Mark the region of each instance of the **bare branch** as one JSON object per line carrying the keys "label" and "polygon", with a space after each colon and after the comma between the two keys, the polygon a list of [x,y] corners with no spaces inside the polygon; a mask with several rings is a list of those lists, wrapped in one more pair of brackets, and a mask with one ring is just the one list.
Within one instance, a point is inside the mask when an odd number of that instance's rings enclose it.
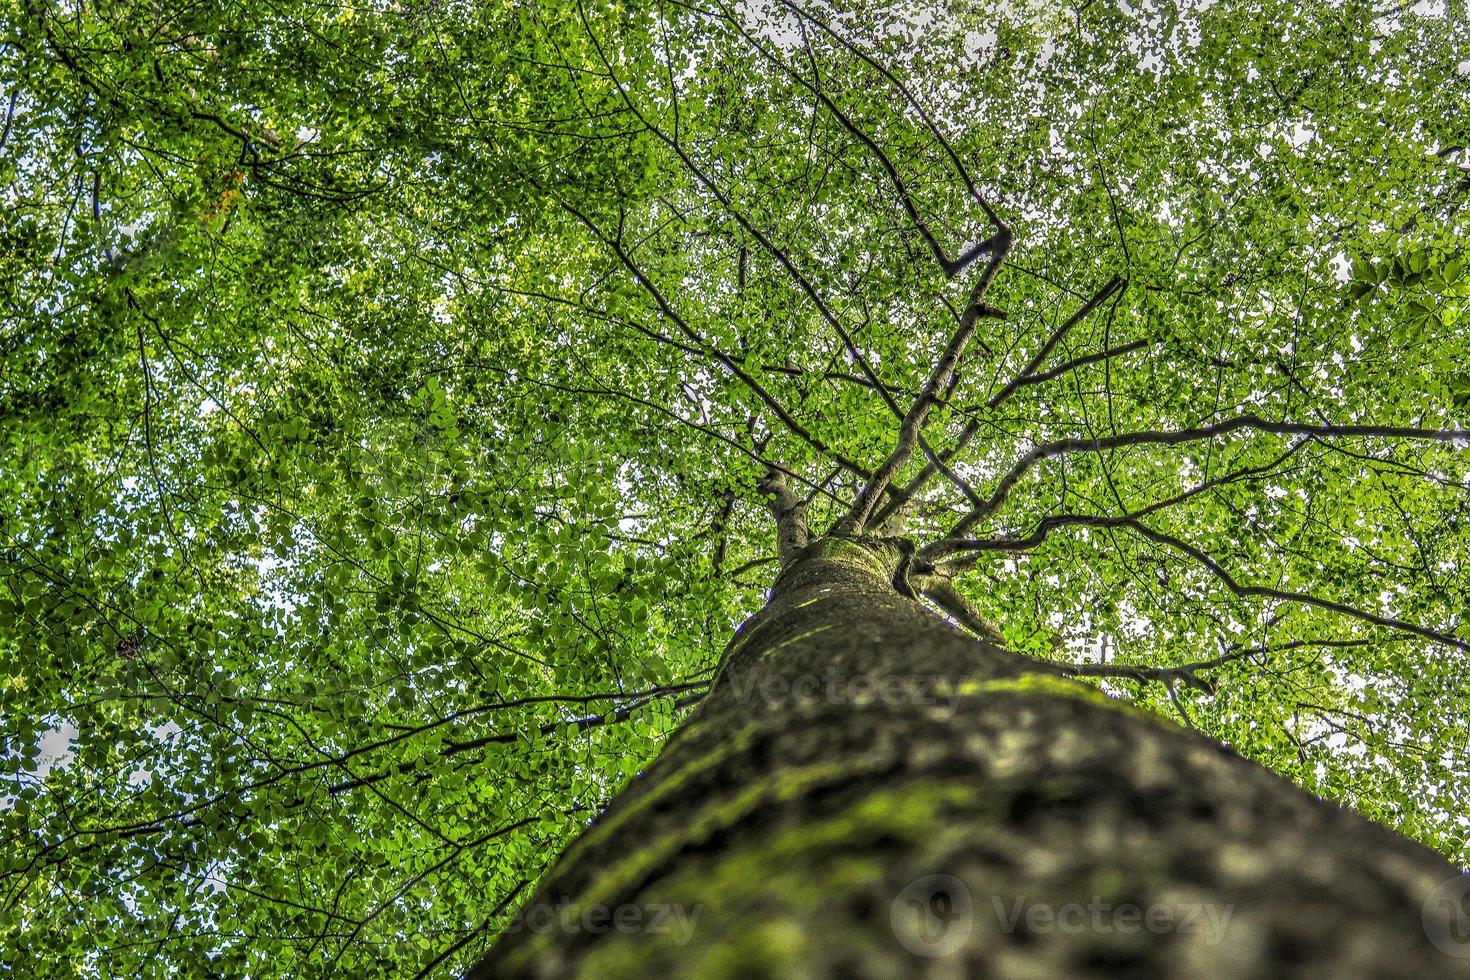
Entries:
{"label": "bare branch", "polygon": [[1016,380],[1016,388],[1047,382],[1081,367],[1118,357],[1149,345],[1151,341],[1139,339],[1099,352],[1075,358],[1044,372],[1025,375]]}
{"label": "bare branch", "polygon": [[983,503],[982,499],[969,483],[948,465],[933,449],[921,434],[918,438],[919,444],[929,464],[937,468],[965,497],[971,507],[979,506]]}
{"label": "bare branch", "polygon": [[[671,697],[689,691],[674,700],[674,707],[679,708],[703,697],[702,689],[709,687],[708,679],[682,683],[663,685],[643,691],[615,695],[620,699],[630,699],[628,703],[604,712],[585,715],[573,719],[548,722],[535,727],[540,734],[549,735],[573,725],[582,730],[620,723],[657,699]],[[327,793],[336,795],[380,782],[395,775],[405,775],[417,771],[420,779],[429,773],[423,761],[401,763],[373,774],[357,776],[347,781],[328,785]],[[525,738],[525,730],[511,729],[460,741],[445,741],[438,753],[439,758],[448,758],[493,744],[508,744]],[[512,706],[508,703],[464,711],[419,728],[394,735],[393,741],[477,711]],[[286,770],[287,776],[301,769],[340,764],[339,758]],[[562,698],[558,700],[588,702],[594,700],[605,700],[611,697],[598,695],[585,698]],[[522,704],[554,700],[550,698],[527,699],[513,703]],[[387,743],[386,738],[373,747]]]}
{"label": "bare branch", "polygon": [[769,498],[768,505],[777,524],[778,538],[778,553],[783,564],[808,544],[809,535],[806,504],[790,490],[788,474],[782,470],[772,467],[758,485],[758,490]]}
{"label": "bare branch", "polygon": [[993,410],[1005,402],[1023,383],[1023,379],[1033,375],[1060,341],[1078,324],[1112,296],[1128,286],[1126,281],[1115,274],[1081,307],[1057,327],[1042,346],[1017,376],[988,400],[986,407]]}
{"label": "bare branch", "polygon": [[1196,728],[1182,701],[1175,690],[1174,680],[1172,676],[1164,679],[1167,694],[1171,702],[1187,726],[1192,729]]}
{"label": "bare branch", "polygon": [[432,975],[437,967],[444,961],[455,954],[487,930],[492,922],[506,911],[509,906],[531,880],[523,878],[509,892],[483,921],[433,958],[415,975],[414,980],[422,980]]}
{"label": "bare branch", "polygon": [[[741,212],[727,194],[719,188],[711,177],[690,158],[684,147],[641,112],[614,71],[611,63],[584,15],[584,24],[595,49],[625,105],[651,133],[672,150],[688,171],[756,242],[777,261],[817,309],[822,318],[837,333],[849,355],[895,415],[902,417],[903,413],[852,338],[851,333],[826,303],[808,278],[802,274],[785,251],[778,247]],[[859,473],[866,480],[870,475],[865,469]]]}
{"label": "bare branch", "polygon": [[[1022,385],[1021,379],[1031,376],[1066,333],[1127,283],[1115,275],[1078,310],[1053,332],[1050,338],[1010,384],[1005,386],[987,401],[986,408],[994,411]],[[885,527],[897,512],[941,470],[932,460],[920,473],[903,488],[890,494],[892,498],[879,511],[873,524],[879,530]],[[938,457],[938,461],[947,463],[964,450],[979,430],[981,423],[979,419],[972,419],[964,428],[953,446]]]}
{"label": "bare branch", "polygon": [[921,577],[916,583],[922,595],[934,603],[961,625],[968,629],[981,639],[997,647],[1005,649],[1004,638],[999,629],[954,588],[953,584],[947,577],[933,575]]}
{"label": "bare branch", "polygon": [[1440,644],[1470,652],[1470,640],[1305,593],[1240,583],[1231,573],[1198,547],[1169,534],[1151,528],[1131,516],[1091,517],[1080,515],[1054,515],[1043,520],[1037,532],[1027,539],[962,541],[950,539],[928,546],[916,555],[916,560],[931,561],[936,555],[964,550],[1012,550],[1015,545],[1035,546],[1031,541],[1043,539],[1054,529],[1065,526],[1078,526],[1127,529],[1151,541],[1181,553],[1194,560],[1239,598],[1264,598],[1310,606],[1397,631],[1413,634]]}
{"label": "bare branch", "polygon": [[1457,429],[1441,430],[1402,426],[1338,425],[1270,421],[1248,413],[1226,419],[1216,424],[1172,431],[1141,431],[1091,439],[1064,439],[1038,445],[1021,457],[1001,479],[983,507],[972,510],[949,534],[948,538],[959,538],[1003,504],[1011,491],[1030,469],[1043,460],[1073,452],[1102,452],[1136,445],[1173,445],[1216,438],[1240,430],[1249,430],[1278,435],[1307,435],[1318,439],[1341,438],[1390,438],[1419,439],[1470,445],[1470,431]]}
{"label": "bare branch", "polygon": [[764,402],[793,434],[855,474],[867,479],[871,476],[868,470],[826,444],[795,419],[773,395],[730,356],[707,344],[702,336],[673,308],[656,284],[645,275],[620,242],[608,236],[585,214],[560,196],[552,192],[559,205],[575,217],[606,246],[610,248],[643,289],[648,293],[665,317],[675,324],[686,337],[708,355],[716,359]]}
{"label": "bare branch", "polygon": [[[843,128],[866,148],[878,162],[894,187],[900,202],[910,221],[918,231],[947,277],[951,279],[988,249],[994,254],[994,242],[1003,233],[1008,233],[1004,224],[998,221],[993,212],[986,208],[987,214],[996,227],[996,235],[969,248],[954,260],[949,259],[927,224],[918,213],[908,186],[887,153],[860,127],[817,85],[795,71],[756,37],[735,17],[729,14],[721,14],[724,19],[769,62],[785,75],[812,94],[838,121]],[[787,3],[800,17],[806,14]]]}
{"label": "bare branch", "polygon": [[[1214,658],[1172,667],[1152,667],[1109,664],[1075,664],[1046,661],[1049,668],[1067,676],[1130,679],[1141,683],[1162,682],[1171,684],[1177,681],[1208,694],[1214,694],[1216,684],[1198,676],[1199,672],[1218,668],[1242,658],[1253,652],[1250,648],[1239,647]],[[956,590],[948,576],[932,574],[913,578],[919,591],[959,623],[984,640],[1006,650],[1004,639],[996,625],[977,611],[968,600]]]}
{"label": "bare branch", "polygon": [[1214,694],[1216,687],[1214,683],[1197,675],[1199,671],[1215,669],[1242,658],[1252,652],[1249,648],[1240,648],[1211,659],[1170,667],[1151,667],[1110,664],[1058,664],[1060,671],[1070,676],[1124,679],[1134,680],[1143,683],[1157,682],[1172,683],[1177,681],[1208,694]]}
{"label": "bare branch", "polygon": [[[1157,501],[1127,514],[1127,518],[1138,519],[1166,508],[1180,504],[1210,490],[1239,481],[1261,478],[1273,472],[1303,448],[1316,441],[1309,437],[1295,442],[1285,451],[1269,462],[1259,466],[1242,468],[1203,482],[1174,496]],[[993,547],[975,548],[970,555],[943,564],[940,569],[952,574],[973,563],[977,556],[987,551],[1021,552],[1039,546],[1051,531],[1066,524],[1062,519],[1050,524],[1051,518],[1044,518],[1034,533],[1024,538],[990,539]]]}
{"label": "bare branch", "polygon": [[1312,595],[1262,586],[1241,584],[1226,570],[1200,549],[1182,540],[1133,521],[1128,527],[1146,538],[1187,555],[1202,565],[1234,594],[1242,598],[1267,598],[1297,603],[1337,613],[1376,625],[1414,634],[1438,643],[1470,652],[1470,642],[1460,637],[1373,613],[1330,600],[1321,599]]}
{"label": "bare branch", "polygon": [[[782,4],[799,16],[815,24],[855,56],[878,72],[898,90],[948,156],[972,198],[982,209],[991,223],[999,229],[1003,224],[979,190],[969,172],[952,146],[908,87],[879,62],[834,29],[825,21],[789,0],[781,0]],[[977,245],[960,258],[960,267],[951,276],[961,270],[984,249]]]}
{"label": "bare branch", "polygon": [[[1010,232],[1003,228],[990,238],[992,252],[988,264],[972,289],[964,315],[947,348],[936,364],[923,389],[902,421],[894,450],[858,493],[848,514],[838,525],[853,534],[862,533],[875,505],[894,477],[911,456],[923,425],[942,388],[946,386],[952,376],[981,316],[991,311],[982,300],[999,271],[1011,244]],[[943,468],[943,461],[936,457],[929,464],[937,469]]]}
{"label": "bare branch", "polygon": [[9,138],[19,94],[19,89],[11,91],[7,106],[3,128],[0,132],[0,150],[3,150]]}
{"label": "bare branch", "polygon": [[[557,384],[546,380],[539,380],[537,385],[568,393],[598,395],[627,401],[641,406],[662,415],[672,421],[725,444],[763,466],[772,467],[772,462],[758,452],[712,427],[685,418],[659,402],[637,396],[627,390],[607,387],[575,386]],[[844,502],[833,493],[796,473],[795,479],[812,489],[813,496],[824,493],[838,504]]]}

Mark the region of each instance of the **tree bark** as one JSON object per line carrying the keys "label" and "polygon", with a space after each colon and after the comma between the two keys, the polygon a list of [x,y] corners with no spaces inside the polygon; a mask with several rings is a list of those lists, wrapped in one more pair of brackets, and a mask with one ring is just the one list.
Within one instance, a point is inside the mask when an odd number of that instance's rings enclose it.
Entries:
{"label": "tree bark", "polygon": [[1457,908],[1430,895],[1460,872],[1440,855],[1303,790],[1193,732],[962,633],[906,595],[906,542],[828,537],[813,541],[788,559],[765,608],[740,628],[727,649],[711,693],[659,756],[566,851],[472,977],[1098,977],[1466,976],[1470,962],[1444,953]]}

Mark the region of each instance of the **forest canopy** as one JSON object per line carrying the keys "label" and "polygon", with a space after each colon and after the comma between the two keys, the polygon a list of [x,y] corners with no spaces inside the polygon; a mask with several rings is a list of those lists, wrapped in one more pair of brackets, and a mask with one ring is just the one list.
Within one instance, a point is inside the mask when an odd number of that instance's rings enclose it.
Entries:
{"label": "forest canopy", "polygon": [[885,0],[179,3],[5,0],[0,5],[0,706],[0,974],[451,976],[482,953],[544,870],[698,701],[735,626],[756,610],[780,565],[766,497],[775,473],[825,529],[873,482],[916,398],[930,403],[911,452],[872,511],[919,542],[962,541],[929,553],[952,585],[947,614],[1021,652],[1056,661],[1464,864],[1470,861],[1470,437],[1467,233],[1470,229],[1470,32],[1462,5],[1395,0],[894,4]]}

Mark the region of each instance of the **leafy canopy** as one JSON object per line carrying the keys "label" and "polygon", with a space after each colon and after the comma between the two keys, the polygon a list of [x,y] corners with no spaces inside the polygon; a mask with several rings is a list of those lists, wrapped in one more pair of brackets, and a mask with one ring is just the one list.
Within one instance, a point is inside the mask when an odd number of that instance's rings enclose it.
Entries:
{"label": "leafy canopy", "polygon": [[[1467,842],[1470,551],[1465,308],[1470,69],[1464,14],[1439,3],[1117,2],[915,5],[867,2],[256,3],[6,0],[0,8],[1,181],[0,682],[5,734],[0,812],[0,973],[31,975],[445,975],[473,960],[559,849],[649,759],[703,689],[730,630],[756,607],[778,566],[764,492],[779,473],[822,531],[867,495],[879,516],[912,485],[903,531],[922,545],[950,614],[1192,725],[1299,782],[1465,861]],[[995,274],[967,344],[955,332],[985,270]],[[924,426],[899,423],[922,399]]]}

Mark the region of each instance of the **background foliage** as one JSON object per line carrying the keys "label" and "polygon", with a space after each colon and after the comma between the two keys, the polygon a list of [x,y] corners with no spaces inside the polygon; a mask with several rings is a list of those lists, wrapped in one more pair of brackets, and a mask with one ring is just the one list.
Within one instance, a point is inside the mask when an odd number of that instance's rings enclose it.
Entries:
{"label": "background foliage", "polygon": [[[0,264],[0,695],[5,721],[0,796],[0,971],[16,975],[441,975],[472,960],[559,849],[657,750],[774,574],[772,529],[755,485],[771,463],[789,469],[823,527],[892,448],[896,419],[928,377],[977,269],[948,280],[936,263],[985,235],[981,196],[1014,228],[1016,245],[988,297],[994,307],[925,434],[941,450],[965,438],[956,473],[986,496],[1026,453],[1060,438],[1105,441],[1038,456],[975,532],[991,543],[958,586],[1015,648],[1057,659],[1158,669],[1223,656],[1213,687],[1113,679],[1107,689],[1182,719],[1304,785],[1467,861],[1470,484],[1465,441],[1341,435],[1343,425],[1459,430],[1470,410],[1465,329],[1470,65],[1464,15],[1441,4],[1283,2],[910,4],[333,3],[177,4],[3,0]],[[943,481],[924,490],[907,531],[933,540],[970,506]],[[1128,284],[1069,330],[1057,328],[1115,274]],[[1120,434],[1186,432],[1248,416],[1227,433],[1106,443]]]}

